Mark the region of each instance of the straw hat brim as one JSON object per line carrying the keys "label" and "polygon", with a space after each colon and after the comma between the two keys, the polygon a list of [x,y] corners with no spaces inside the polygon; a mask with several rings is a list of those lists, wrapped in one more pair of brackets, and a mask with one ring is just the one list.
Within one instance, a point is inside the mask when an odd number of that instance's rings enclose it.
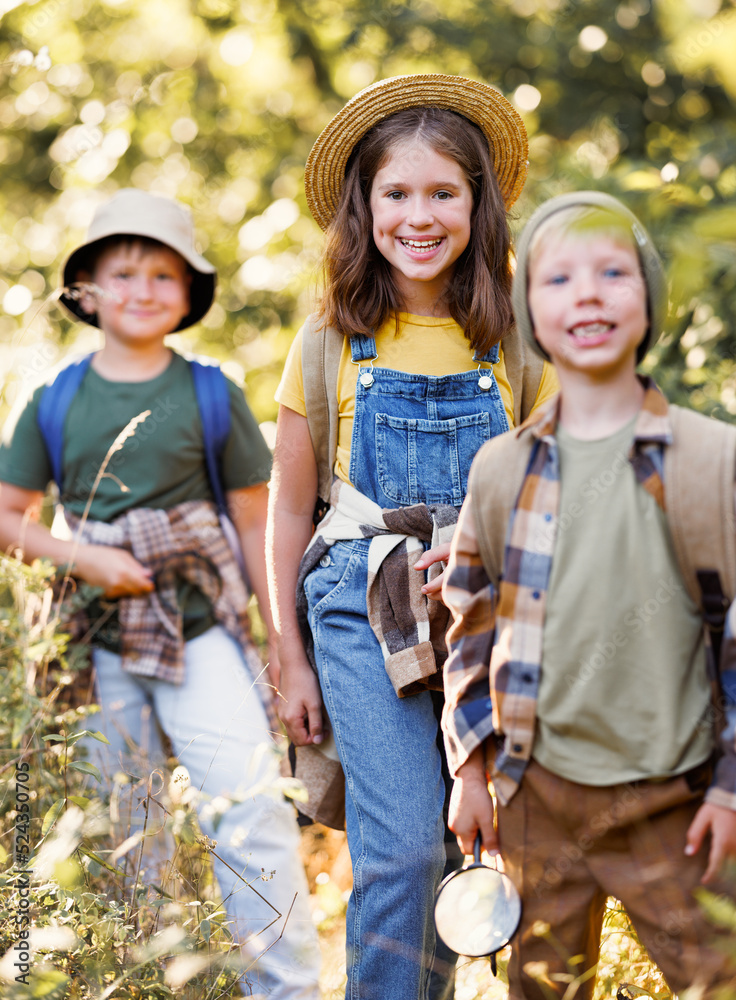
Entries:
{"label": "straw hat brim", "polygon": [[336,213],[348,159],[356,144],[374,125],[393,114],[412,107],[425,106],[450,109],[466,117],[480,128],[486,136],[499,185],[507,210],[516,201],[524,185],[528,167],[528,138],[522,118],[506,98],[497,90],[488,84],[462,77],[443,74],[420,74],[394,77],[379,81],[360,92],[347,103],[321,132],[310,153],[305,170],[306,199],[312,215],[324,231]]}

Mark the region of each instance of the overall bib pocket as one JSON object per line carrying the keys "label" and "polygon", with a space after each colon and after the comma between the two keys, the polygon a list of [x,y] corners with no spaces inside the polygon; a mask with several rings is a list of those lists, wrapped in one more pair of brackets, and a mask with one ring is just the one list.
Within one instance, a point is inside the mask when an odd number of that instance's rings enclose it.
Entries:
{"label": "overall bib pocket", "polygon": [[441,420],[434,420],[398,417],[383,413],[375,413],[375,432],[376,466],[379,484],[384,493],[400,506],[419,503],[461,505],[465,497],[470,466],[477,451],[491,437],[491,417],[487,411]]}

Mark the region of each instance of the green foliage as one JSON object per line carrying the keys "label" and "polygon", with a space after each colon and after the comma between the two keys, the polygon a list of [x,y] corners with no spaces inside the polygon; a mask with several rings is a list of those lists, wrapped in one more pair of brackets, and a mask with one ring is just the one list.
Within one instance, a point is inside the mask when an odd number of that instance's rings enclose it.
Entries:
{"label": "green foliage", "polygon": [[600,188],[622,196],[649,226],[665,257],[672,284],[673,309],[667,337],[649,358],[649,367],[676,400],[731,420],[736,411],[736,120],[734,113],[736,17],[733,0],[582,0],[488,0],[414,0],[401,4],[379,0],[240,0],[234,4],[219,0],[122,0],[19,3],[7,0],[0,39],[0,162],[2,166],[0,261],[1,339],[14,344],[2,361],[11,378],[6,400],[53,365],[72,341],[87,347],[97,334],[72,323],[53,303],[33,315],[55,289],[61,257],[81,238],[94,206],[118,188],[130,184],[179,197],[194,209],[202,248],[219,267],[219,302],[201,325],[174,340],[227,360],[234,375],[246,376],[251,402],[261,420],[275,416],[274,391],[292,335],[312,305],[322,235],[306,210],[302,186],[304,160],[317,133],[347,97],[379,77],[417,71],[462,73],[496,83],[522,111],[530,134],[530,176],[514,227],[546,196],[580,187]]}
{"label": "green foliage", "polygon": [[[1,994],[9,1000],[32,998],[87,1000],[134,1000],[238,995],[236,963],[230,960],[234,946],[222,907],[214,892],[206,838],[200,837],[193,808],[182,795],[177,802],[163,801],[178,848],[168,864],[176,876],[172,890],[146,886],[138,876],[138,840],[118,847],[99,770],[83,757],[83,746],[91,740],[108,742],[103,733],[82,726],[93,706],[78,708],[82,661],[59,628],[48,566],[36,563],[30,568],[7,556],[0,563],[0,630],[2,645],[0,684],[0,953]],[[12,963],[23,933],[30,933],[32,959],[27,977],[18,982]]]}

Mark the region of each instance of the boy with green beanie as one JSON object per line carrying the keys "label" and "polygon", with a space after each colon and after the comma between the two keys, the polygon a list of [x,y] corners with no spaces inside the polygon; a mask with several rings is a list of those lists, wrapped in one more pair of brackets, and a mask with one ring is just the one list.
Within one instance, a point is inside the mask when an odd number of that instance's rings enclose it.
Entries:
{"label": "boy with green beanie", "polygon": [[[271,632],[265,573],[264,532],[271,455],[239,388],[220,374],[169,349],[165,336],[194,324],[209,310],[215,291],[215,268],[196,251],[191,214],[176,201],[127,188],[97,209],[84,245],[75,250],[64,265],[62,302],[75,317],[102,330],[102,347],[37,389],[9,421],[0,450],[0,545],[21,551],[23,559],[48,558],[104,592],[107,620],[91,623],[96,692],[102,716],[93,722],[109,739],[110,747],[95,743],[96,759],[109,778],[121,771],[129,776],[132,833],[146,836],[143,858],[144,883],[160,881],[153,833],[164,825],[165,815],[146,802],[152,771],[167,764],[159,731],[165,733],[188,775],[190,800],[197,803],[201,829],[215,844],[214,867],[235,941],[240,945],[247,995],[290,1000],[318,998],[319,952],[310,913],[306,880],[298,858],[299,837],[293,808],[277,795],[263,794],[278,776],[271,691],[248,629],[248,595],[238,563],[240,554],[266,625]],[[33,517],[50,479],[56,478],[72,539],[55,537]],[[233,521],[218,517],[218,497]],[[218,450],[207,427],[218,423]],[[222,528],[229,525],[237,537],[228,542]],[[272,657],[271,681],[279,681]]]}
{"label": "boy with green beanie", "polygon": [[[668,405],[651,379],[637,376],[635,368],[662,329],[666,313],[666,285],[661,261],[640,222],[616,199],[593,191],[556,197],[535,212],[520,240],[513,294],[516,319],[530,346],[557,366],[561,393],[521,427],[486,444],[475,459],[445,581],[444,596],[455,616],[445,674],[446,706],[443,724],[455,781],[449,822],[466,854],[479,833],[486,849],[501,856],[522,897],[523,916],[508,968],[511,1000],[564,996],[571,974],[583,980],[575,997],[592,997],[605,900],[611,894],[623,902],[643,943],[675,992],[697,985],[709,996],[718,985],[735,982],[692,893],[701,882],[716,889],[725,862],[736,857],[736,689],[733,606],[729,609],[717,673],[711,632],[703,627],[715,603],[734,600],[736,555],[733,526],[735,429]],[[721,551],[705,552],[714,536]]]}

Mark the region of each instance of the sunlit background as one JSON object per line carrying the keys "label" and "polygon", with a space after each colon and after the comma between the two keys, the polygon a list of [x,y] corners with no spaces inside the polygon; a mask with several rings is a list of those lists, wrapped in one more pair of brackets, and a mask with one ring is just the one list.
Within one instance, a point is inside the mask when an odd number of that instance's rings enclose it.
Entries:
{"label": "sunlit background", "polygon": [[235,378],[245,380],[252,406],[262,421],[275,416],[273,396],[289,342],[316,299],[321,233],[305,208],[303,163],[321,127],[355,91],[384,76],[421,71],[460,73],[496,84],[524,116],[530,136],[530,176],[512,220],[516,232],[540,200],[563,191],[590,186],[619,195],[648,224],[665,258],[672,285],[672,312],[667,337],[647,362],[671,397],[726,418],[736,419],[736,12],[735,0],[625,0],[621,3],[560,0],[416,0],[407,4],[338,0],[190,0],[39,0],[35,4],[0,0],[0,364],[4,385],[2,416],[19,393],[50,371],[68,351],[94,347],[96,332],[68,320],[52,300],[63,255],[82,239],[95,207],[120,187],[131,185],[179,198],[194,210],[200,247],[220,269],[217,303],[201,325],[177,337],[180,347],[214,354]]}

